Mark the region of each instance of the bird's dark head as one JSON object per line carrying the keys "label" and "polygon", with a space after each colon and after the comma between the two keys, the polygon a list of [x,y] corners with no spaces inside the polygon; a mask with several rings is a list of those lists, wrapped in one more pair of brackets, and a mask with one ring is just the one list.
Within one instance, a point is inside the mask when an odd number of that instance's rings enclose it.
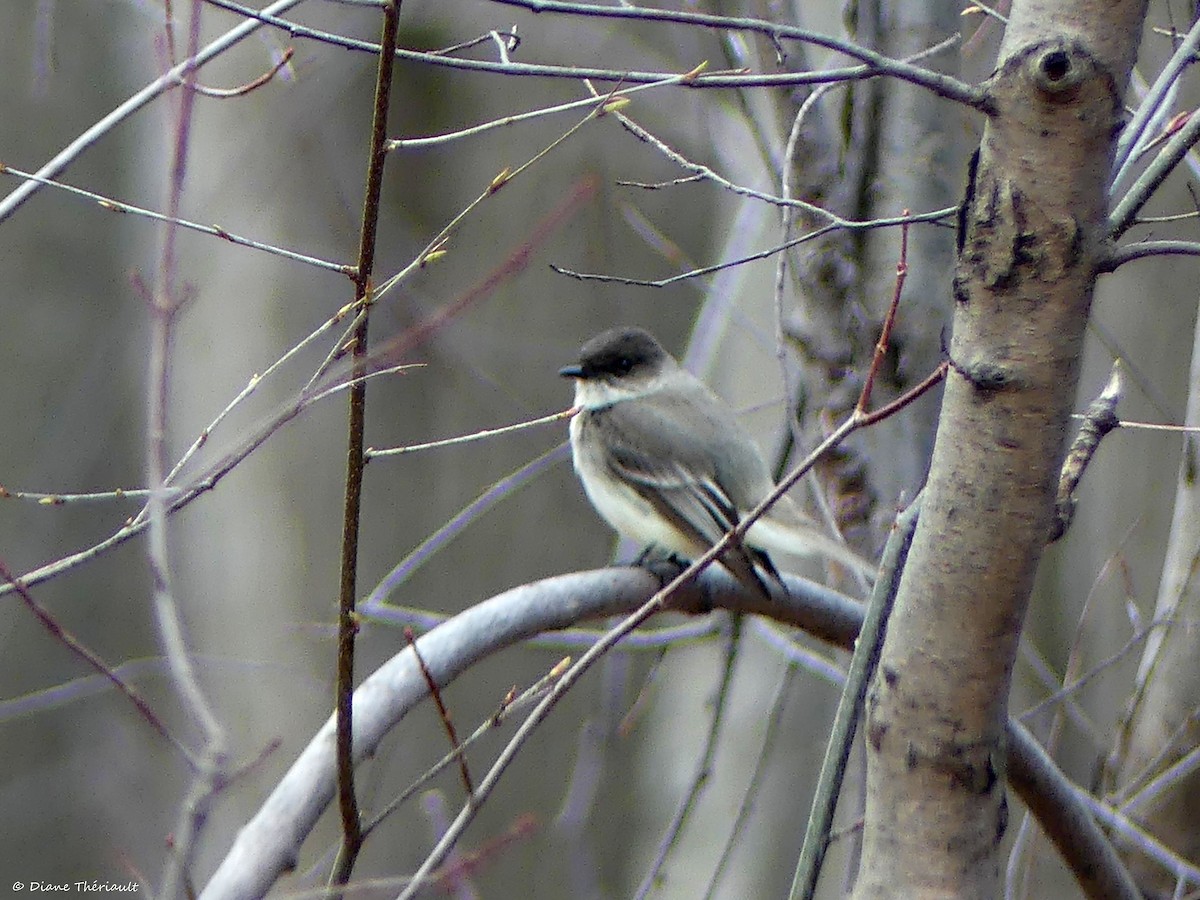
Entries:
{"label": "bird's dark head", "polygon": [[603,380],[611,382],[625,379],[638,380],[657,375],[672,359],[653,336],[644,330],[631,327],[622,327],[608,330],[591,339],[582,346],[578,364],[565,367],[559,371],[561,376],[584,380]]}
{"label": "bird's dark head", "polygon": [[576,403],[587,408],[596,409],[652,392],[659,383],[660,376],[677,368],[676,362],[649,333],[639,328],[621,327],[603,332],[582,345],[579,363],[561,368],[558,374],[574,379],[576,386]]}

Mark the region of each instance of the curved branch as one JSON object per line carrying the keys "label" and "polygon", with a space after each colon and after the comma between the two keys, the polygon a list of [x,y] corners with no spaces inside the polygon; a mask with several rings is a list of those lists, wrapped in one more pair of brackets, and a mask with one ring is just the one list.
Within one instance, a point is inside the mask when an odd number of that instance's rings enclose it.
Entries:
{"label": "curved branch", "polygon": [[[639,568],[614,568],[558,576],[512,589],[464,611],[419,639],[417,646],[437,685],[444,686],[490,654],[544,632],[565,628],[586,620],[628,613],[642,605],[659,587],[657,579]],[[202,900],[262,897],[297,858],[301,845],[335,795],[334,726],[332,717],[317,733],[250,822],[246,824],[204,890]],[[1023,726],[1010,720],[1008,729],[1012,783],[1035,814],[1090,897],[1136,898],[1122,888],[1131,884],[1128,874],[1066,779]],[[695,613],[721,608],[768,616],[842,648],[851,648],[863,619],[861,604],[806,579],[784,575],[788,596],[778,594],[770,600],[748,591],[721,570],[710,567],[676,593],[672,609]],[[410,649],[405,648],[365,680],[354,695],[355,759],[359,761],[371,755],[386,735],[428,694],[428,685]]]}
{"label": "curved branch", "polygon": [[1158,240],[1154,241],[1146,241],[1114,249],[1103,262],[1100,271],[1110,273],[1126,263],[1155,256],[1168,255],[1200,256],[1200,242],[1173,240]]}

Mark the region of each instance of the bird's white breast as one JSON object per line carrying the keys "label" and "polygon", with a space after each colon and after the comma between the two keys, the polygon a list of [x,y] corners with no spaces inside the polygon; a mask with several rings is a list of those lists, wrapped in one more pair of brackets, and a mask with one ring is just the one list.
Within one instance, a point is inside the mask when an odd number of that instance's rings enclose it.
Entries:
{"label": "bird's white breast", "polygon": [[570,425],[573,462],[576,471],[593,506],[605,521],[620,534],[642,545],[653,545],[692,559],[709,548],[698,547],[666,520],[647,500],[612,474],[603,458],[603,451],[590,443],[596,439],[593,434],[589,440],[581,440],[581,433],[586,426],[585,417],[590,414],[586,411],[576,414]]}

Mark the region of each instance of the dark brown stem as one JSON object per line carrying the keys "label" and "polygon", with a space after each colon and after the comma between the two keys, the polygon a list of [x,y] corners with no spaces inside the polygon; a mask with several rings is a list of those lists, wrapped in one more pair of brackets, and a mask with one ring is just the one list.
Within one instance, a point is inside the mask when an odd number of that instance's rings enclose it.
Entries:
{"label": "dark brown stem", "polygon": [[[352,705],[355,639],[357,630],[355,614],[357,564],[364,457],[365,382],[359,381],[349,391],[348,449],[339,599],[336,688],[336,736],[338,797],[342,828],[342,846],[330,883],[340,885],[347,883],[362,844],[362,831],[354,784]],[[352,340],[352,352],[355,363],[355,378],[366,362],[368,339],[368,318],[365,307],[369,299],[377,235],[380,198],[386,153],[386,133],[400,5],[397,0],[384,7],[366,185],[356,277],[356,302],[365,309]]]}

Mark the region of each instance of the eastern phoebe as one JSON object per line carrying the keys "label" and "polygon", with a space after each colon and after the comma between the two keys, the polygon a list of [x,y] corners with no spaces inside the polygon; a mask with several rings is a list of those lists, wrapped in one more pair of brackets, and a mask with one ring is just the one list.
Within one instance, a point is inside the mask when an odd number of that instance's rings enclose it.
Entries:
{"label": "eastern phoebe", "polygon": [[[574,467],[595,510],[620,534],[692,560],[709,550],[774,488],[772,477],[755,443],[739,425],[731,408],[674,360],[649,333],[634,327],[607,330],[582,346],[579,364],[562,368],[559,374],[575,380],[575,404],[582,408],[569,424]],[[785,495],[748,529],[743,545],[733,545],[720,560],[742,582],[768,592],[759,571],[778,577],[766,551],[802,556],[823,556],[873,577],[876,567],[832,537]]]}

